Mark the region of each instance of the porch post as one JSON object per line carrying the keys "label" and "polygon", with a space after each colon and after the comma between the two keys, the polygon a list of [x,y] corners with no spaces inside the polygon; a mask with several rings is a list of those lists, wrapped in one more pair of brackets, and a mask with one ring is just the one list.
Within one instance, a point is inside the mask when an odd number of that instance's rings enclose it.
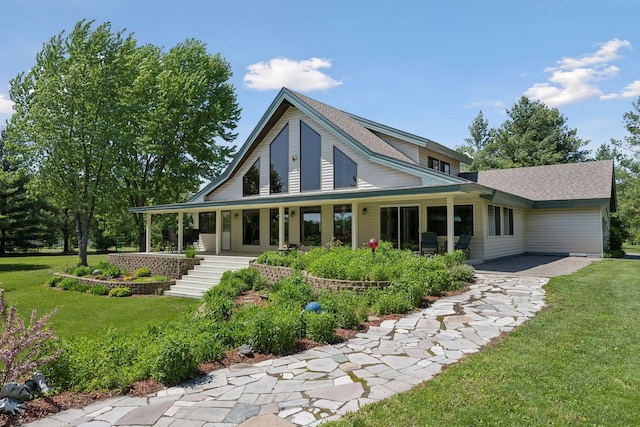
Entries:
{"label": "porch post", "polygon": [[216,247],[215,251],[216,255],[220,254],[221,245],[222,241],[222,217],[221,210],[216,210]]}
{"label": "porch post", "polygon": [[447,253],[453,253],[455,244],[454,239],[454,198],[452,195],[447,197],[447,249]]}
{"label": "porch post", "polygon": [[151,251],[151,213],[147,211],[146,215],[146,219],[145,240],[145,247],[146,253],[150,253]]}
{"label": "porch post", "polygon": [[352,202],[352,224],[351,228],[352,238],[351,246],[353,251],[358,248],[359,235],[358,237],[359,221],[359,217],[360,213],[359,210],[359,206],[357,202]]}
{"label": "porch post", "polygon": [[279,222],[278,249],[282,249],[284,245],[285,235],[285,225],[284,221],[285,209],[283,206],[279,206],[279,213],[278,211],[279,218]]}
{"label": "porch post", "polygon": [[183,240],[184,236],[183,223],[183,213],[181,210],[178,214],[178,253],[182,253],[183,251]]}

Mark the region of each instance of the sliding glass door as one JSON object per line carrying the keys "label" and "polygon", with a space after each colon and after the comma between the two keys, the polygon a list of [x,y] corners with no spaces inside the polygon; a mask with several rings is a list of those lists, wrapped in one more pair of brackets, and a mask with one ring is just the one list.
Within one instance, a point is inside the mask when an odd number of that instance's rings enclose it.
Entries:
{"label": "sliding glass door", "polygon": [[416,251],[419,250],[419,206],[393,206],[389,207],[380,207],[380,236],[381,240],[392,242],[394,248],[407,249]]}

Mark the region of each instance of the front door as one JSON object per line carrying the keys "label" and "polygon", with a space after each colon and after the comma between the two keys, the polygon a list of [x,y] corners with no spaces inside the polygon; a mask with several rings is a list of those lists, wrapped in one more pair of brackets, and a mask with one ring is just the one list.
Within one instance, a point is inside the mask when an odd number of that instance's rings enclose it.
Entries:
{"label": "front door", "polygon": [[231,211],[222,211],[222,239],[221,250],[226,251],[231,251]]}
{"label": "front door", "polygon": [[419,250],[419,206],[394,206],[390,207],[380,207],[380,236],[381,240],[392,242],[394,248],[407,249],[415,251]]}

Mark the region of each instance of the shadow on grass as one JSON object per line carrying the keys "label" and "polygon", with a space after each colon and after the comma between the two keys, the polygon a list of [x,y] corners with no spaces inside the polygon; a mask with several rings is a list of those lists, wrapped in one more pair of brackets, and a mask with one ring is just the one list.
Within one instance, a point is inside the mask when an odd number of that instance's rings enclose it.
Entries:
{"label": "shadow on grass", "polygon": [[23,264],[13,263],[11,264],[0,264],[0,272],[26,271],[41,270],[51,268],[51,265],[41,264]]}

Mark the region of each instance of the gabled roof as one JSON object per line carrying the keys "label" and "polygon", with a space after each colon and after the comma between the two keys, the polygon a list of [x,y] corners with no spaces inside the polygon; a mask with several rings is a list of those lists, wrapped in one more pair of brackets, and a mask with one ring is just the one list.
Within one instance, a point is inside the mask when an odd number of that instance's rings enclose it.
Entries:
{"label": "gabled roof", "polygon": [[568,201],[588,200],[590,199],[611,200],[612,210],[615,210],[615,194],[613,161],[609,160],[517,168],[463,173],[462,176],[484,186],[515,195],[537,202]]}
{"label": "gabled roof", "polygon": [[[313,118],[328,131],[350,146],[370,161],[420,177],[425,182],[430,182],[438,184],[448,184],[469,182],[466,179],[438,172],[419,165],[403,153],[378,136],[362,124],[363,119],[351,115],[335,108],[283,87],[226,170],[215,180],[205,187],[190,199],[188,203],[195,203],[203,201],[205,196],[232,177],[235,172],[245,158],[251,153],[273,126],[279,120],[289,107],[294,107]],[[399,131],[395,130],[398,136],[403,134]],[[393,128],[384,127],[389,130]]]}

